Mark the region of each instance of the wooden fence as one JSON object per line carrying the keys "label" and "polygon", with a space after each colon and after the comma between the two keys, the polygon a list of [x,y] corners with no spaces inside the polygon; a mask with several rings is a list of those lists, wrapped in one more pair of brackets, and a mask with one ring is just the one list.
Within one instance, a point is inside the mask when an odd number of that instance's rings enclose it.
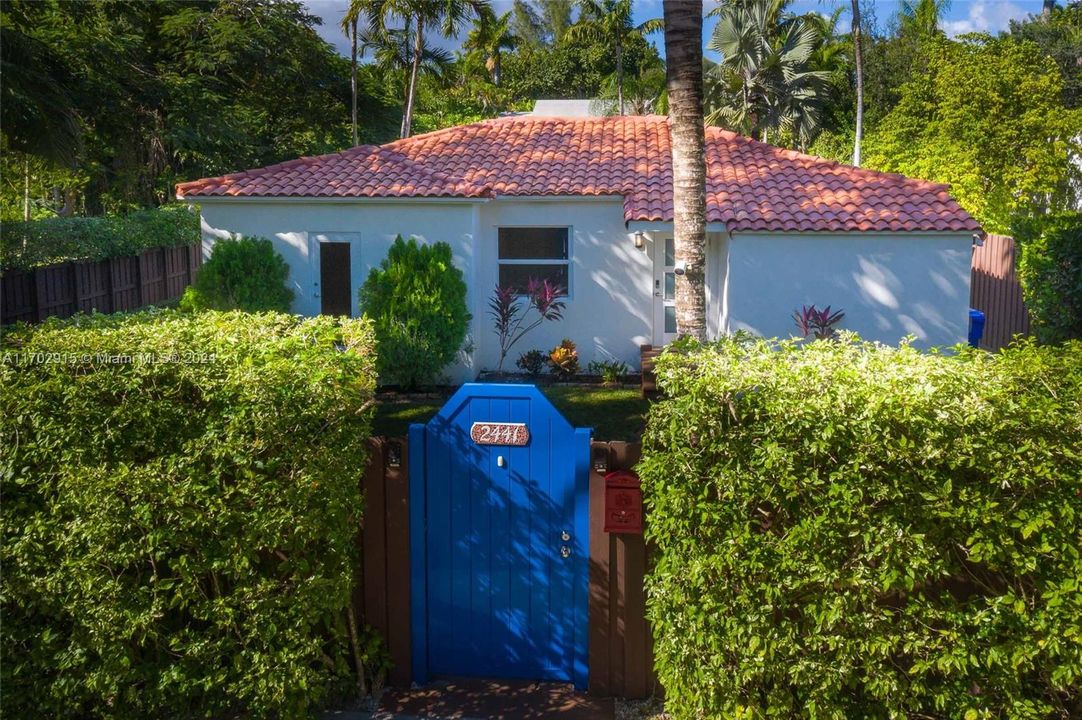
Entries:
{"label": "wooden fence", "polygon": [[149,249],[136,256],[127,256],[89,262],[70,262],[23,271],[19,270],[4,270],[0,279],[0,323],[5,324],[21,321],[39,322],[51,316],[68,317],[78,312],[119,312],[178,299],[194,280],[202,264],[202,244],[183,246]]}
{"label": "wooden fence", "polygon": [[1017,254],[1015,243],[1010,236],[988,235],[980,246],[974,248],[971,265],[971,291],[970,306],[985,313],[985,325],[980,347],[987,350],[997,350],[1007,345],[1016,334],[1028,335],[1030,331],[1029,320],[1016,270]]}
{"label": "wooden fence", "polygon": [[[593,442],[591,448],[588,629],[589,647],[589,692],[595,695],[634,698],[648,697],[656,690],[651,637],[645,617],[645,596],[646,549],[642,535],[613,535],[603,531],[604,472],[632,468],[639,458],[639,445],[621,442]],[[389,684],[407,688],[411,683],[409,508],[408,440],[400,438],[375,438],[370,441],[371,454],[362,482],[365,498],[364,524],[361,532],[362,550],[354,607],[358,614],[383,637],[393,664],[387,679]]]}

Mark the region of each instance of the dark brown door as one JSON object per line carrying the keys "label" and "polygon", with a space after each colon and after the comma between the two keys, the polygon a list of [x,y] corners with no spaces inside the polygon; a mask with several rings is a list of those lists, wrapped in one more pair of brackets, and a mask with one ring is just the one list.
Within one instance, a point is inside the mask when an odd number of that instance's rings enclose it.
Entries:
{"label": "dark brown door", "polygon": [[350,242],[321,242],[320,247],[320,262],[321,314],[351,316],[352,298],[350,263]]}

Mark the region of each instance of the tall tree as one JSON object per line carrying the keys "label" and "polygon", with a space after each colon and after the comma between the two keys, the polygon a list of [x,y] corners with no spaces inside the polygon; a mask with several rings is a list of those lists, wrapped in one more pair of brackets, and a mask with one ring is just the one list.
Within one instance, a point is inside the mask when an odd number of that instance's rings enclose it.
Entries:
{"label": "tall tree", "polygon": [[676,299],[677,328],[680,335],[705,339],[706,331],[705,251],[706,247],[706,208],[705,195],[706,173],[703,105],[702,0],[663,0],[665,43],[673,173],[673,224],[676,261],[684,265],[684,274],[677,276]]}
{"label": "tall tree", "polygon": [[771,131],[778,138],[782,130],[789,130],[800,147],[806,147],[818,132],[822,105],[828,93],[829,71],[817,69],[812,64],[823,42],[815,22],[783,14],[784,4],[775,0],[747,0],[741,3],[722,6],[709,45],[710,49],[721,54],[723,60],[708,71],[709,84],[706,100],[710,112],[707,119],[759,139],[769,140]]}
{"label": "tall tree", "polygon": [[663,29],[661,19],[651,19],[637,26],[632,23],[632,7],[631,0],[579,0],[580,14],[579,20],[567,30],[567,36],[571,39],[586,39],[607,44],[615,54],[619,113],[623,116],[625,109],[623,94],[623,58],[624,48],[632,38]]}
{"label": "tall tree", "polygon": [[481,58],[495,85],[500,86],[502,52],[515,49],[517,42],[511,31],[512,11],[497,17],[491,8],[485,7],[479,12],[474,24],[463,44],[463,49],[476,54]]}
{"label": "tall tree", "polygon": [[400,22],[412,31],[411,65],[400,129],[400,137],[407,137],[411,134],[413,115],[415,110],[418,82],[425,56],[427,31],[434,30],[446,38],[455,37],[467,21],[489,5],[488,0],[366,0],[371,35],[388,32],[394,28],[395,23]]}
{"label": "tall tree", "polygon": [[1071,180],[1076,171],[1069,154],[1080,151],[1079,129],[1082,125],[1082,111],[1062,107],[1063,80],[1053,59],[1044,55],[1035,44],[1008,36],[994,39],[975,35],[958,42],[942,38],[928,42],[928,71],[904,84],[900,101],[869,134],[867,159],[869,167],[950,184],[952,196],[990,232],[1007,233],[1013,218],[1020,214],[1070,209],[1077,200]]}
{"label": "tall tree", "polygon": [[571,24],[573,4],[572,0],[540,0],[540,4],[542,21],[550,43],[554,44],[560,42]]}
{"label": "tall tree", "polygon": [[366,6],[370,4],[370,0],[351,0],[341,22],[341,28],[351,40],[351,118],[352,142],[354,146],[359,144],[357,103],[358,89],[357,81],[358,47],[358,33],[359,23],[362,17],[368,15]]}
{"label": "tall tree", "polygon": [[861,14],[859,4],[860,0],[851,0],[851,34],[854,52],[854,62],[856,81],[856,111],[854,144],[852,164],[858,168],[861,164],[861,148],[863,136],[864,104],[864,81],[863,40],[861,26]]}

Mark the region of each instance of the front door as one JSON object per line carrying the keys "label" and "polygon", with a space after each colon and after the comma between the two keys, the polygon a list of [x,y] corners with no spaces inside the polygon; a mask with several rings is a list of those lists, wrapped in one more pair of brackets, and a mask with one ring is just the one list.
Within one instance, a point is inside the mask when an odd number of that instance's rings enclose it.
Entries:
{"label": "front door", "polygon": [[411,427],[411,540],[414,680],[422,683],[431,675],[506,678],[573,682],[583,688],[586,682],[586,599],[588,592],[588,514],[589,430],[575,430],[534,386],[465,384],[427,425]]}
{"label": "front door", "polygon": [[654,255],[654,346],[663,346],[677,337],[676,315],[676,296],[675,249],[674,240],[671,235],[655,235],[653,243]]}
{"label": "front door", "polygon": [[324,241],[319,243],[321,314],[348,316],[352,315],[352,304],[350,243]]}

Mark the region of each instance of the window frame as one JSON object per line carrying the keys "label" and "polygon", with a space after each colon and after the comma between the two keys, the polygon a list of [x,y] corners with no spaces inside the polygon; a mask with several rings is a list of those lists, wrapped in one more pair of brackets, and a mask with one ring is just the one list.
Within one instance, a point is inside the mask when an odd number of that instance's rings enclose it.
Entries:
{"label": "window frame", "polygon": [[[572,251],[574,236],[574,228],[570,225],[546,225],[534,223],[527,224],[504,224],[496,225],[496,262],[497,286],[500,282],[500,265],[564,265],[567,269],[567,285],[562,300],[569,301],[573,299],[574,273],[572,258]],[[526,258],[506,259],[500,258],[500,231],[504,229],[512,230],[521,229],[559,229],[566,230],[566,257],[562,259],[544,258]],[[525,293],[518,293],[516,297],[525,297]]]}

